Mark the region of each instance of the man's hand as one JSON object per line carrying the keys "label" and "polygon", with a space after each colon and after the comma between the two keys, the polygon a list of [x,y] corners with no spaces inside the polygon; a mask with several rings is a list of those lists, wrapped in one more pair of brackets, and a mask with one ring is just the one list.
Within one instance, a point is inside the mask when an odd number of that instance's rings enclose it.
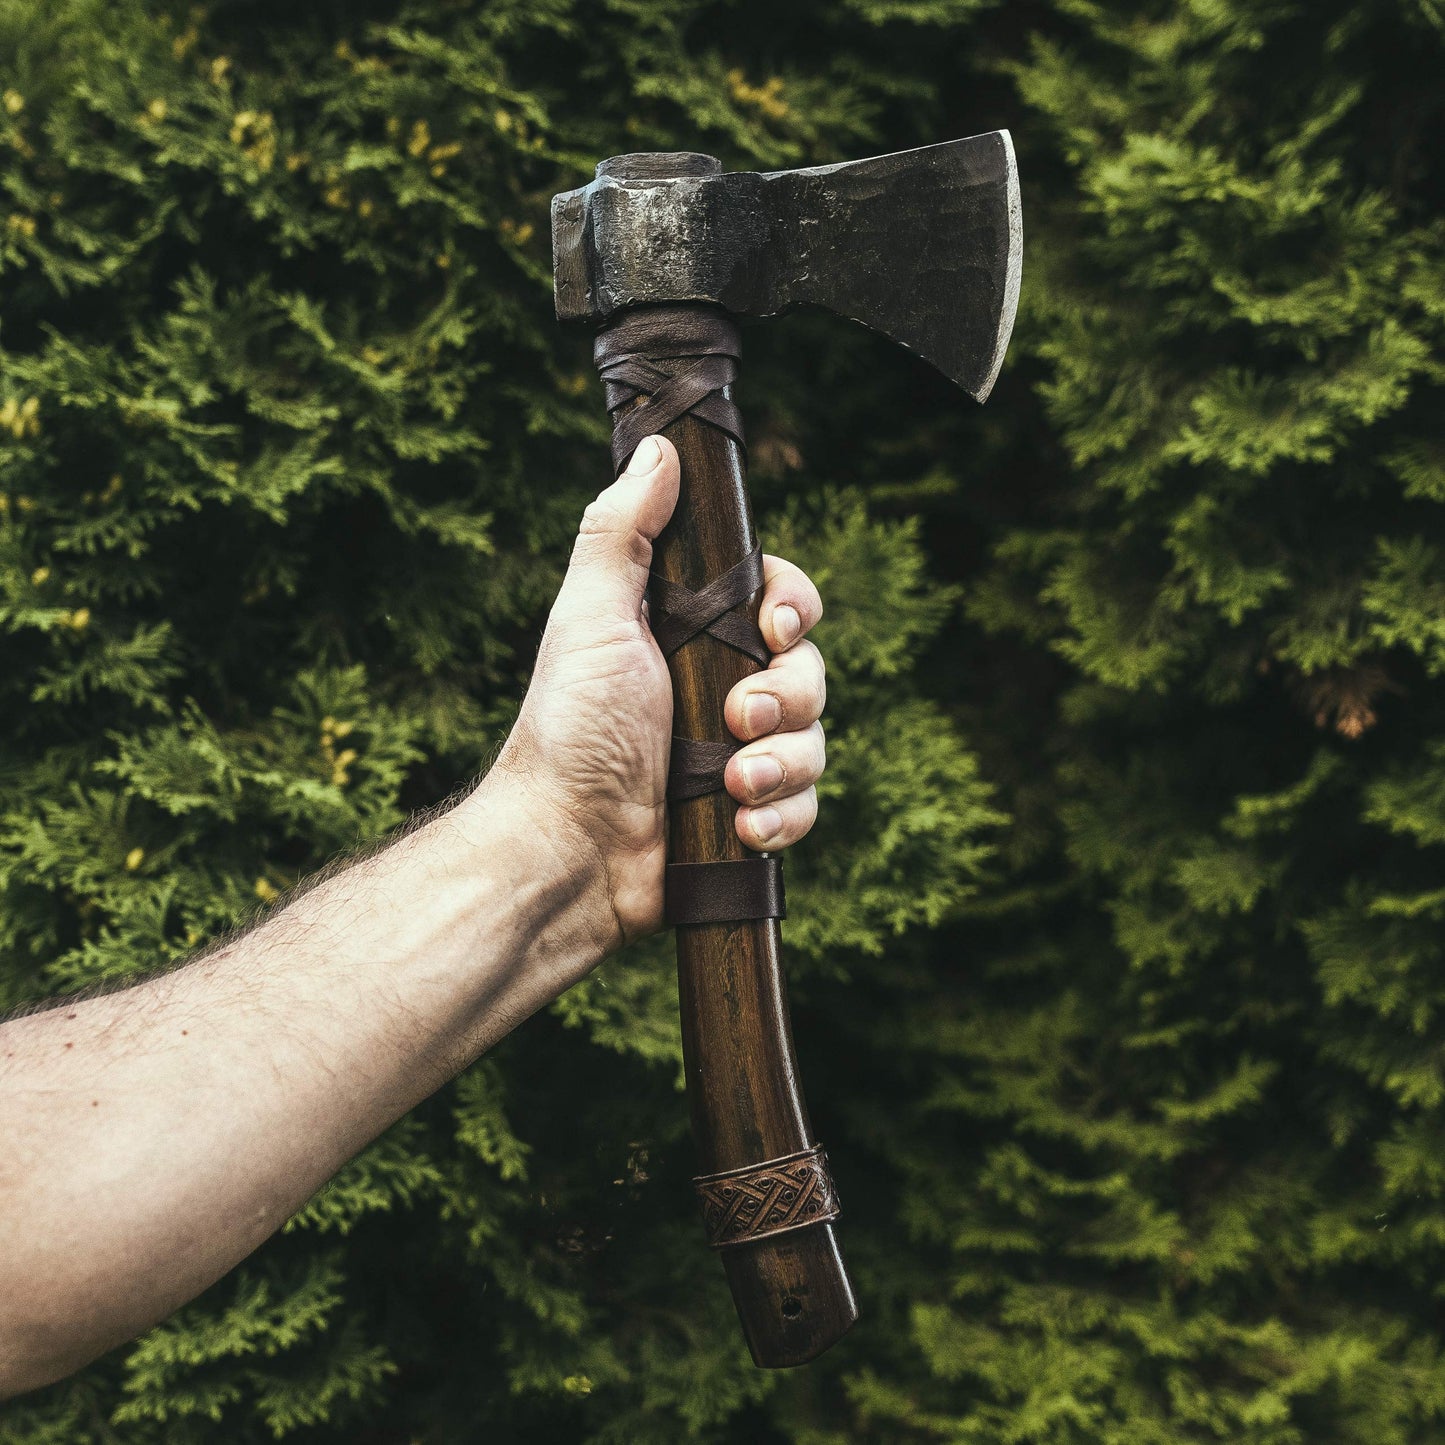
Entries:
{"label": "man's hand", "polygon": [[[677,453],[665,438],[648,438],[639,445],[626,472],[587,508],[564,584],[550,617],[525,705],[493,775],[532,792],[552,837],[568,850],[573,867],[596,866],[597,938],[609,949],[662,926],[665,799],[673,699],[666,664],[647,624],[644,598],[654,540],[673,513],[680,483]],[[724,781],[738,804],[737,832],[746,846],[769,851],[787,847],[809,832],[816,815],[816,782],[824,767],[824,738],[819,720],[825,701],[824,665],[816,647],[804,637],[823,612],[816,588],[798,568],[775,557],[764,557],[765,587],[758,621],[774,660],[768,669],[736,685],[726,701],[725,722],[744,746],[729,763]],[[491,796],[483,789],[476,804],[487,807]]]}

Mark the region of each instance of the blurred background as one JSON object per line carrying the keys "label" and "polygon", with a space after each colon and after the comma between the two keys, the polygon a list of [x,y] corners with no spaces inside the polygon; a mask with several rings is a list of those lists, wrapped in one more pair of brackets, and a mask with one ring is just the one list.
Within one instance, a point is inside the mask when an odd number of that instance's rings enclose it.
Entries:
{"label": "blurred background", "polygon": [[698,148],[750,170],[827,163],[1007,126],[1019,149],[1026,244],[1022,309],[1008,366],[984,409],[896,347],[840,321],[803,315],[746,332],[742,392],[763,543],[811,568],[827,601],[830,755],[820,826],[791,862],[787,955],[803,1079],[845,1203],[840,1231],[864,1308],[857,1330],[814,1366],[782,1375],[754,1370],[694,1211],[669,939],[614,959],[360,1156],[275,1239],[197,1302],[73,1380],[0,1408],[5,1445],[255,1441],[1073,1445],[1388,1445],[1445,1440],[1440,1279],[1445,1262],[1445,147],[1445,5],[1425,0],[321,0],[190,5],[147,0],[0,0],[0,1008],[173,961],[483,768],[513,716],[582,505],[606,481],[608,429],[586,337],[552,320],[548,202],[616,151]]}

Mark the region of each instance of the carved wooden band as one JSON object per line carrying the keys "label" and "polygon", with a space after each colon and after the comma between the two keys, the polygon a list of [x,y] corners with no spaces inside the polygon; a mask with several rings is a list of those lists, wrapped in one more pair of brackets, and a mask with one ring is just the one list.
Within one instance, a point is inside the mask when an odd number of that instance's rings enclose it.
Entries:
{"label": "carved wooden band", "polygon": [[822,1147],[815,1145],[810,1149],[760,1164],[699,1177],[692,1181],[702,1204],[707,1241],[714,1249],[743,1244],[837,1219],[841,1209]]}

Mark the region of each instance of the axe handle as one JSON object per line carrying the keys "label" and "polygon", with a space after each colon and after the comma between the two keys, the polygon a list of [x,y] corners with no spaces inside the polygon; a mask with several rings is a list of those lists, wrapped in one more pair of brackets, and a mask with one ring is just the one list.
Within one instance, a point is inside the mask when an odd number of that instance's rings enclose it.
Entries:
{"label": "axe handle", "polygon": [[[692,1127],[703,1174],[754,1166],[807,1150],[814,1142],[799,1084],[780,958],[777,919],[680,927],[677,936],[682,1032]],[[752,1356],[760,1367],[792,1366],[813,1358],[836,1342],[858,1318],[853,1291],[830,1221],[718,1249]],[[678,507],[655,547],[653,569],[668,580],[696,590],[723,573],[755,546],[743,452],[728,434],[689,414],[663,429],[680,455],[682,479]],[[685,644],[669,659],[674,698],[675,735],[733,743],[723,720],[724,699],[736,683],[759,669],[750,658],[703,632]],[[739,842],[734,823],[736,806],[724,791],[670,804],[670,855],[672,862],[697,863],[756,857]],[[761,596],[749,604],[754,622]]]}

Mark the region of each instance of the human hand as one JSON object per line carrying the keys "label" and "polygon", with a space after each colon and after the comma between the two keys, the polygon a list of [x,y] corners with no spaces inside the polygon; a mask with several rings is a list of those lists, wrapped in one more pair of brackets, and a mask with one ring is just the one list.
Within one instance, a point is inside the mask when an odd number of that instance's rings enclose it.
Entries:
{"label": "human hand", "polygon": [[[672,723],[672,693],[666,664],[649,628],[642,603],[655,539],[671,515],[679,492],[679,462],[671,443],[657,437],[640,443],[627,470],[587,508],[562,588],[548,620],[530,690],[491,778],[527,793],[538,832],[561,852],[562,867],[590,872],[585,894],[600,944],[605,951],[662,927],[667,774]],[[726,726],[745,746],[729,761],[724,783],[739,807],[735,824],[743,844],[776,852],[806,835],[817,814],[816,781],[824,769],[824,666],[820,653],[804,636],[822,614],[818,591],[800,568],[771,556],[764,558],[765,583],[758,621],[773,658],[769,668],[737,684],[725,702]]]}

